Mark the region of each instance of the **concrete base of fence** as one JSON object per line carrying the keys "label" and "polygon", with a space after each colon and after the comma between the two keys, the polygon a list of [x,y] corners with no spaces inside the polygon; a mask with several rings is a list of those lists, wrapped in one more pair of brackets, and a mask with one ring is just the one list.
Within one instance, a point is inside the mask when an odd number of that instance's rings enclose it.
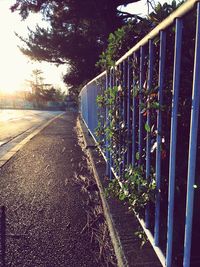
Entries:
{"label": "concrete base of fence", "polygon": [[104,160],[97,148],[83,121],[79,119],[80,126],[81,126],[86,148],[88,153],[100,194],[104,211],[104,213],[108,226],[111,238],[117,259],[119,267],[125,266],[144,267],[158,267],[162,266],[159,261],[153,249],[148,241],[146,243],[142,248],[141,245],[141,240],[136,236],[136,232],[142,229],[137,219],[132,212],[129,211],[128,208],[119,201],[111,198],[107,199],[104,192],[105,187],[108,185],[109,181],[105,176],[106,165]]}

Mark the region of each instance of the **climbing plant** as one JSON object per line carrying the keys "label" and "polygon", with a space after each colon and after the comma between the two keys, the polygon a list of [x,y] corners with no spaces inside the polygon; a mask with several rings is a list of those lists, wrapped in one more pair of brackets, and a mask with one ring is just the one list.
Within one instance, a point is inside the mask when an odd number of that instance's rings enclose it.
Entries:
{"label": "climbing plant", "polygon": [[[158,24],[180,5],[173,1],[172,4],[157,5],[154,10],[148,17],[143,20],[137,21],[137,19],[133,20],[126,25],[114,32],[109,37],[107,50],[101,55],[98,64],[104,71],[106,68],[109,79],[107,82],[107,87],[102,94],[97,97],[97,103],[100,111],[104,110],[107,118],[103,123],[100,119],[96,131],[96,135],[103,149],[109,151],[116,174],[117,178],[112,180],[108,188],[108,192],[114,192],[121,200],[125,200],[133,207],[136,212],[143,210],[149,202],[153,201],[156,190],[155,185],[155,172],[153,166],[155,166],[155,154],[157,147],[156,135],[158,134],[157,129],[157,113],[159,109],[163,113],[165,122],[163,130],[160,134],[162,138],[161,149],[161,154],[162,160],[168,160],[169,154],[168,150],[170,134],[169,135],[170,124],[171,102],[173,63],[174,27],[169,28],[167,32],[167,40],[168,44],[166,54],[166,66],[167,66],[165,87],[164,91],[165,105],[160,105],[158,99],[158,83],[159,61],[159,38],[153,39],[154,51],[154,67],[152,84],[151,88],[147,89],[148,73],[148,47],[144,46],[144,75],[142,83],[142,89],[139,83],[139,54],[136,52],[126,64],[129,64],[131,74],[129,78],[133,80],[130,86],[130,103],[135,99],[135,103],[138,107],[135,120],[138,121],[138,116],[142,115],[142,142],[145,143],[147,134],[149,134],[151,139],[151,175],[146,178],[145,165],[146,150],[144,145],[140,152],[136,143],[135,155],[132,156],[135,162],[134,166],[124,164],[128,151],[128,147],[132,146],[131,133],[123,116],[125,111],[123,105],[127,106],[127,85],[125,81],[123,66],[122,64],[115,66],[116,60],[132,46],[134,45],[154,27]],[[147,113],[151,113],[151,124],[149,125],[147,121]],[[169,172],[165,171],[163,179],[166,180]],[[131,114],[130,120],[130,124],[134,119]],[[136,130],[138,133],[139,127],[136,123]],[[123,172],[123,177],[117,174]],[[131,112],[134,107],[131,103]]]}
{"label": "climbing plant", "polygon": [[140,213],[144,211],[144,209],[150,201],[153,202],[155,197],[155,187],[156,189],[154,174],[151,175],[149,180],[145,179],[145,172],[143,168],[143,166],[140,166],[134,167],[130,165],[125,171],[125,173],[123,181],[121,180],[113,179],[109,184],[107,189],[106,190],[107,196],[110,196],[117,197],[121,200],[127,202],[130,208],[133,208],[136,213]]}
{"label": "climbing plant", "polygon": [[[102,124],[100,120],[96,129],[96,135],[99,141],[100,146],[105,150],[109,151],[116,174],[123,168],[123,177],[116,178],[111,181],[107,189],[107,194],[118,197],[119,199],[128,203],[130,207],[134,208],[135,212],[138,213],[142,211],[150,201],[154,201],[155,189],[155,172],[152,166],[150,176],[146,180],[145,172],[145,168],[144,164],[139,163],[140,159],[139,151],[135,153],[136,163],[134,167],[129,164],[123,166],[124,157],[127,157],[127,148],[131,141],[130,136],[132,135],[127,133],[127,125],[124,119],[122,109],[122,105],[125,95],[125,91],[120,83],[120,72],[116,75],[119,86],[108,87],[104,92],[104,94],[97,97],[97,103],[100,111],[101,109],[107,110],[107,120]],[[141,93],[143,100],[141,112],[144,117],[147,110],[152,110],[152,113],[160,108],[156,98],[157,96],[157,88],[148,91],[144,88]],[[139,97],[139,90],[137,84],[131,91],[131,99]],[[151,128],[147,123],[143,126],[146,131],[154,135],[154,128]]]}
{"label": "climbing plant", "polygon": [[[120,49],[123,53],[128,41],[123,43],[123,39],[126,35],[126,31],[132,31],[132,39],[129,41],[134,45],[143,37],[141,36],[135,41],[134,36],[138,24],[135,22],[134,29],[131,29],[131,23],[118,34],[114,33],[110,39],[110,47],[101,57],[99,63],[106,72],[108,80],[101,85],[105,88],[101,96],[98,96],[97,101],[99,110],[104,110],[105,118],[102,124],[100,120],[96,133],[101,141],[103,148],[107,148],[110,154],[115,175],[109,184],[107,191],[108,195],[113,195],[124,201],[141,216],[143,216],[145,208],[150,206],[151,217],[154,218],[155,207],[153,203],[155,198],[155,194],[160,194],[161,216],[160,226],[164,234],[160,239],[161,246],[166,243],[168,194],[169,178],[170,145],[171,121],[173,90],[174,51],[175,37],[175,24],[165,29],[166,37],[166,53],[164,71],[163,104],[159,104],[159,90],[158,86],[159,82],[159,66],[160,40],[159,35],[153,39],[154,56],[153,73],[151,88],[147,87],[148,81],[148,62],[149,54],[147,45],[144,48],[144,62],[143,64],[144,76],[141,84],[140,82],[139,63],[139,54],[136,50],[125,62],[126,66],[124,71],[123,64],[115,65],[116,61],[120,55]],[[178,110],[177,123],[178,121],[176,152],[176,160],[174,222],[174,232],[176,236],[174,239],[174,254],[178,255],[175,260],[181,267],[182,261],[180,242],[183,243],[187,181],[188,154],[192,92],[194,59],[194,53],[196,21],[196,12],[190,12],[183,19],[182,55],[181,59]],[[195,191],[195,205],[196,207],[194,217],[193,238],[195,241],[198,231],[197,227],[200,223],[199,214],[200,200],[199,180],[200,170],[200,145],[197,147],[197,161]],[[173,1],[171,5],[159,5],[149,17],[150,23],[145,24],[150,29],[161,21],[163,16],[165,17],[177,7]],[[161,183],[158,191],[155,183],[157,140],[159,134],[161,137]],[[135,147],[134,154],[132,153],[133,143],[132,136],[133,130],[128,127],[124,114],[128,101],[130,101],[130,125],[135,119]],[[148,178],[146,176],[146,143],[147,135],[149,135],[151,141],[150,146],[151,170]],[[138,148],[139,124],[138,126],[139,116],[142,118],[142,140],[143,144],[141,152]],[[157,124],[157,113],[160,112],[162,117],[162,128],[158,133]],[[130,72],[129,76],[130,86],[127,85],[127,66],[129,66]],[[128,88],[130,88],[130,100],[128,100]],[[134,105],[138,108],[133,116]],[[150,114],[150,122],[147,121],[147,114]],[[131,150],[131,155],[128,162],[127,157]],[[152,228],[154,222],[152,218]],[[198,130],[200,135],[200,126]]]}

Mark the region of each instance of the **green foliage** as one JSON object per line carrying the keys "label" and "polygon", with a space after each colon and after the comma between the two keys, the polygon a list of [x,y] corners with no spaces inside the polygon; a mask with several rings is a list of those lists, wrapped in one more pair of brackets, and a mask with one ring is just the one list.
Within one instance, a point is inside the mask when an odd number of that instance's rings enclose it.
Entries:
{"label": "green foliage", "polygon": [[145,18],[139,18],[136,16],[131,20],[128,21],[127,24],[119,28],[109,35],[108,41],[108,45],[105,51],[103,51],[96,65],[101,67],[102,70],[104,70],[114,66],[116,61],[132,47],[137,43],[148,33],[171,13],[180,6],[183,2],[176,4],[176,0],[173,0],[171,4],[165,3],[163,5],[159,3],[155,6],[153,11]]}
{"label": "green foliage", "polygon": [[107,44],[107,40],[110,33],[121,27],[126,23],[127,19],[132,17],[132,14],[124,13],[117,8],[121,5],[126,5],[133,2],[137,2],[139,0],[117,0],[113,1],[103,0],[75,0],[56,0],[52,1],[46,0],[35,1],[29,0],[15,0],[15,4],[10,9],[19,13],[23,19],[26,19],[30,13],[35,13],[40,12],[44,20],[48,23],[46,28],[39,27],[38,25],[34,31],[30,30],[27,38],[20,37],[22,44],[22,52],[33,60],[45,61],[57,64],[68,64],[64,78],[65,83],[74,89],[71,90],[80,89],[81,85],[95,76],[100,70],[95,68],[95,64],[99,57],[99,55],[105,48]]}
{"label": "green foliage", "polygon": [[104,106],[105,104],[105,97],[102,95],[98,95],[96,99],[97,103],[97,104],[100,108]]}
{"label": "green foliage", "polygon": [[[158,5],[148,18],[139,21],[135,19],[113,33],[109,37],[109,41],[107,49],[100,57],[98,64],[103,69],[107,69],[108,73],[112,68],[118,86],[109,87],[97,97],[97,103],[100,111],[108,109],[108,123],[100,121],[96,130],[96,134],[103,149],[107,149],[112,157],[113,164],[116,172],[123,166],[124,157],[131,142],[130,134],[125,123],[122,112],[120,112],[122,103],[126,102],[126,94],[127,88],[123,87],[122,70],[115,66],[116,60],[124,53],[126,49],[135,44],[154,26],[166,17],[171,12],[178,7],[173,1],[172,4]],[[141,155],[138,151],[134,156],[136,161],[135,166],[125,166],[123,170],[123,177],[112,180],[108,187],[107,192],[118,197],[120,200],[125,201],[139,214],[143,211],[148,203],[154,201],[155,189],[155,174],[152,168],[150,177],[146,179],[145,172],[144,160],[146,152],[144,148]],[[129,63],[133,71],[133,78],[136,82],[131,86],[131,102],[133,98],[139,103],[142,116],[144,131],[151,136],[151,149],[153,154],[157,146],[156,140],[157,132],[157,111],[166,112],[170,112],[170,105],[166,106],[160,105],[158,99],[158,93],[159,43],[155,38],[154,43],[155,55],[154,70],[152,88],[147,88],[147,77],[144,78],[143,87],[139,89],[139,56],[136,54]],[[172,77],[169,76],[166,92],[167,99],[171,100]],[[163,137],[162,150],[162,159],[166,159],[166,139]],[[167,62],[173,60],[171,57],[172,53],[172,45],[167,51]],[[167,33],[169,40],[174,43],[173,34],[170,28]],[[147,73],[147,65],[148,67],[147,57],[145,57],[144,64],[144,72]],[[147,124],[147,114],[151,113],[151,123]],[[168,69],[170,74],[172,64],[169,63]],[[108,147],[105,146],[109,143]]]}
{"label": "green foliage", "polygon": [[139,160],[140,159],[140,155],[138,151],[136,154],[136,160]]}
{"label": "green foliage", "polygon": [[176,0],[172,0],[171,4],[167,3],[162,4],[158,2],[158,3],[155,7],[153,12],[151,12],[148,16],[149,20],[152,22],[152,26],[154,27],[156,26],[162,21],[166,18],[176,9],[185,1],[181,1],[178,3],[177,4]]}
{"label": "green foliage", "polygon": [[[140,18],[139,16],[120,11],[117,7],[134,2],[129,0],[123,0],[109,1],[105,0],[99,1],[70,1],[66,0],[62,1],[59,0],[53,1],[44,0],[38,1],[15,0],[15,4],[11,8],[12,11],[18,11],[22,18],[25,19],[32,13],[40,12],[45,20],[48,22],[48,26],[43,28],[38,25],[34,31],[30,30],[27,38],[18,36],[22,42],[21,51],[26,55],[33,60],[45,61],[57,64],[64,64],[69,65],[63,78],[69,89],[69,93],[77,97],[78,94],[83,85],[98,73],[100,68],[105,69],[114,65],[115,61],[133,46],[161,20],[167,16],[167,14],[176,8],[175,2],[171,5],[166,4],[162,6],[158,5],[154,12],[147,18]],[[95,70],[95,65],[100,55],[100,59]]]}
{"label": "green foliage", "polygon": [[134,209],[135,212],[138,213],[142,212],[150,201],[153,202],[154,200],[155,190],[156,186],[154,177],[153,175],[147,180],[145,177],[145,173],[143,167],[141,166],[134,167],[130,165],[125,171],[124,180],[122,181],[117,179],[113,179],[109,184],[107,190],[107,195],[114,196],[112,197],[117,197],[122,201],[126,201],[128,204],[130,208]]}
{"label": "green foliage", "polygon": [[135,19],[133,21],[129,22],[125,25],[118,29],[113,33],[110,33],[108,40],[108,44],[107,48],[100,56],[100,58],[96,65],[101,67],[102,70],[104,70],[111,67],[115,65],[116,60],[118,59],[134,45],[143,37],[149,32],[150,28],[150,27],[149,23],[147,19],[143,19],[142,21]]}
{"label": "green foliage", "polygon": [[145,129],[148,133],[149,132],[151,131],[150,127],[146,121],[145,125]]}
{"label": "green foliage", "polygon": [[[109,123],[103,122],[99,118],[98,126],[96,130],[96,135],[100,144],[102,149],[109,150],[112,157],[113,163],[117,172],[122,165],[124,156],[126,154],[130,141],[130,137],[127,132],[127,126],[124,120],[123,115],[120,111],[121,105],[126,97],[125,92],[126,88],[123,87],[122,78],[122,73],[115,67],[113,70],[120,85],[107,88],[106,90],[102,90],[102,94],[97,97],[97,102],[100,115],[103,110],[107,109],[108,113],[108,118]],[[148,203],[153,201],[155,192],[155,183],[154,174],[153,170],[150,176],[146,180],[143,163],[141,165],[143,154],[142,156],[138,151],[135,156],[136,162],[136,166],[126,166],[123,171],[124,175],[119,179],[113,179],[109,185],[106,193],[118,197],[120,200],[125,201],[138,213],[144,210],[144,209]],[[131,97],[137,98],[140,96],[142,100],[141,105],[141,113],[146,116],[145,113],[150,112],[152,113],[161,108],[158,103],[158,88],[156,87],[147,91],[145,87],[139,95],[138,84],[136,84],[131,91]],[[146,123],[143,128],[149,133],[153,135],[154,133],[154,127],[152,127]],[[106,139],[108,143],[105,143]],[[118,148],[120,145],[120,151]]]}
{"label": "green foliage", "polygon": [[100,55],[100,59],[97,64],[97,66],[101,66],[104,69],[111,67],[115,65],[115,60],[120,57],[118,57],[119,50],[126,35],[126,30],[128,26],[123,26],[123,27],[115,31],[113,35],[113,33],[110,33],[108,40],[108,46],[107,50]]}

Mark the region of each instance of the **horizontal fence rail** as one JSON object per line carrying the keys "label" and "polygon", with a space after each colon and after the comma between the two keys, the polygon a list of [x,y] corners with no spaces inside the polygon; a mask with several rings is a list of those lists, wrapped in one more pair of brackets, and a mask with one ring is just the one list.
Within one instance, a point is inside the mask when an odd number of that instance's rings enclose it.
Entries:
{"label": "horizontal fence rail", "polygon": [[[87,127],[94,139],[98,144],[106,163],[106,173],[110,180],[116,179],[125,195],[131,196],[133,183],[129,181],[137,173],[140,180],[134,189],[142,202],[141,192],[146,188],[144,194],[148,197],[148,201],[144,202],[142,208],[131,204],[162,265],[167,267],[176,266],[200,266],[200,256],[198,251],[200,232],[200,194],[199,190],[200,162],[200,133],[199,120],[200,86],[200,4],[197,0],[188,0],[140,41],[121,58],[116,62],[115,66],[103,72],[84,86],[80,93],[80,112]],[[150,189],[154,182],[156,187]]]}

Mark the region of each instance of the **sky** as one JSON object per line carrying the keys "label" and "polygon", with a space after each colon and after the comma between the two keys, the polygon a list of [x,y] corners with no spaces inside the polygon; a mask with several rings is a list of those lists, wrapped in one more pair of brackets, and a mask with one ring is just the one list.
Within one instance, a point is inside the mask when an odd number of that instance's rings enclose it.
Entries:
{"label": "sky", "polygon": [[[122,12],[123,11],[126,11],[130,13],[139,15],[144,16],[149,13],[148,12],[147,0],[141,0],[138,2],[136,2],[128,5],[124,7],[121,7]],[[159,1],[160,2],[169,2],[168,0],[164,1],[163,0]],[[158,2],[158,1],[154,0],[156,1],[153,2]]]}
{"label": "sky", "polygon": [[[20,16],[16,12],[12,13],[9,8],[16,1],[12,0],[0,0],[0,37],[1,35],[0,44],[0,91],[12,92],[16,90],[27,90],[27,84],[25,81],[31,79],[31,74],[33,69],[41,69],[43,72],[43,76],[45,79],[44,83],[49,83],[58,86],[64,90],[66,90],[66,86],[62,81],[62,75],[67,71],[67,66],[62,66],[56,67],[55,65],[47,63],[37,63],[29,60],[26,56],[22,54],[18,47],[20,44],[20,40],[15,36],[15,32],[22,36],[26,36],[27,32],[27,26],[33,29],[36,24],[39,23],[41,27],[43,23],[45,27],[45,22],[42,21],[40,15],[36,14],[29,16],[27,20],[22,21]],[[140,0],[142,1],[129,5],[122,10],[141,15],[147,14],[147,9],[146,0]],[[159,2],[164,2],[163,0]]]}
{"label": "sky", "polygon": [[9,7],[16,1],[10,0],[0,0],[0,63],[0,91],[4,91],[11,92],[15,90],[23,90],[27,89],[27,84],[24,80],[30,80],[31,76],[32,70],[37,68],[42,70],[44,74],[45,82],[48,83],[53,84],[60,87],[64,90],[66,87],[62,81],[62,75],[66,70],[66,66],[55,67],[55,65],[47,63],[35,63],[30,61],[26,56],[22,54],[18,47],[20,43],[19,39],[15,35],[15,31],[20,35],[25,36],[27,32],[27,26],[34,28],[37,22],[42,23],[40,15],[33,15],[25,21],[22,21],[20,17],[17,13],[11,13]]}

